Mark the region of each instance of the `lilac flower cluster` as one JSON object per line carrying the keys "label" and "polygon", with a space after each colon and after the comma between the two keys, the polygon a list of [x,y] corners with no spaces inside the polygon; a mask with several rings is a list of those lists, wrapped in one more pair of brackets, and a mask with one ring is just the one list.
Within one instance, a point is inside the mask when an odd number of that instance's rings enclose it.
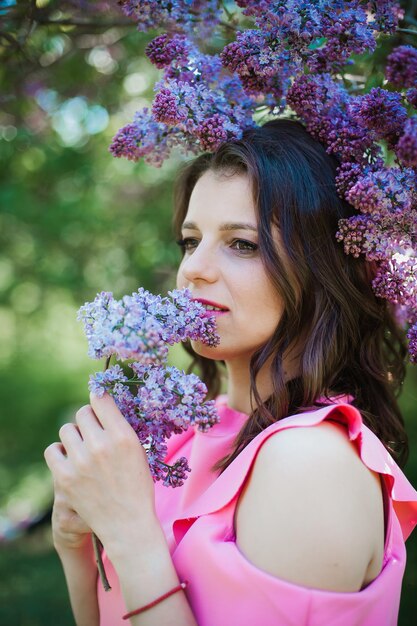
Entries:
{"label": "lilac flower cluster", "polygon": [[[341,84],[335,83],[329,75],[303,75],[295,80],[288,93],[288,102],[313,136],[324,144],[328,152],[340,160],[336,182],[339,194],[358,210],[359,214],[340,221],[336,238],[343,243],[345,252],[357,256],[364,255],[367,260],[377,262],[378,269],[372,284],[375,294],[402,307],[402,319],[412,326],[416,324],[417,298],[417,160],[417,117],[409,117],[401,94],[376,87],[364,95],[351,96]],[[386,166],[382,158],[381,141],[392,150],[397,159],[395,166]],[[410,343],[411,360],[416,360],[415,344]]]}
{"label": "lilac flower cluster", "polygon": [[417,86],[417,49],[410,45],[403,45],[395,48],[387,58],[385,73],[386,78],[394,86],[398,88],[412,88]]}
{"label": "lilac flower cluster", "polygon": [[[287,102],[302,120],[310,134],[319,141],[325,144],[329,153],[337,155],[341,161],[363,161],[363,155],[371,150],[373,146],[372,136],[352,117],[347,120],[347,114],[350,97],[343,85],[335,82],[329,74],[316,75],[302,75],[294,81],[288,93]],[[373,149],[373,156],[378,156]]]}
{"label": "lilac flower cluster", "polygon": [[121,412],[134,429],[147,452],[152,474],[155,480],[163,480],[165,485],[178,486],[182,484],[190,470],[185,459],[181,458],[171,466],[164,462],[167,450],[165,442],[173,433],[180,433],[193,425],[204,433],[219,421],[213,401],[203,402],[208,390],[196,375],[182,372],[166,365],[168,346],[189,339],[201,341],[213,347],[218,344],[219,338],[215,331],[215,318],[208,315],[202,304],[192,300],[189,290],[173,290],[163,297],[140,288],[137,292],[116,301],[110,292],[99,293],[94,301],[81,307],[77,318],[83,322],[89,346],[89,356],[96,359],[105,357],[109,360],[113,354],[118,360],[135,359],[129,366],[133,375],[129,378],[118,363],[91,376],[89,386],[90,390],[100,397],[106,392],[113,396]]}
{"label": "lilac flower cluster", "polygon": [[385,262],[381,264],[372,284],[376,294],[380,297],[387,299],[395,304],[399,304],[406,307],[411,306],[415,303],[417,295],[417,262],[415,258],[410,258],[405,255],[403,259],[399,260],[402,255],[396,253],[389,262]]}
{"label": "lilac flower cluster", "polygon": [[346,194],[346,198],[352,205],[363,213],[367,214],[371,214],[381,218],[385,216],[386,212],[390,211],[397,214],[401,212],[407,212],[412,208],[413,202],[412,192],[413,188],[413,173],[406,170],[402,170],[398,168],[390,168],[386,167],[362,176],[352,185]]}
{"label": "lilac flower cluster", "polygon": [[171,466],[164,462],[167,450],[165,442],[173,433],[180,433],[193,425],[200,431],[205,432],[219,421],[213,401],[203,402],[208,389],[194,373],[188,375],[174,367],[149,366],[141,362],[129,363],[134,376],[128,378],[121,367],[117,364],[104,371],[90,376],[89,390],[100,397],[106,392],[113,396],[117,406],[135,431],[141,443],[147,451],[151,472],[155,480],[163,480],[165,486],[180,486],[186,478],[186,474],[190,469],[184,456]]}
{"label": "lilac flower cluster", "polygon": [[125,296],[120,300],[116,300],[110,292],[100,292],[92,303],[87,303],[80,308],[77,319],[84,322],[85,333],[89,344],[89,357],[97,359],[114,355],[119,359],[140,358],[144,364],[157,364],[165,362],[169,345],[189,339],[201,340],[209,345],[214,346],[218,344],[219,339],[215,332],[215,322],[213,317],[204,317],[205,311],[203,304],[190,300],[190,293],[186,290],[174,290],[168,293],[170,297],[161,297],[141,288],[130,296]]}
{"label": "lilac flower cluster", "polygon": [[[126,13],[136,17],[139,29],[162,28],[168,31],[155,37],[146,48],[148,59],[164,73],[156,86],[152,108],[136,115],[133,123],[120,130],[111,147],[113,154],[135,160],[141,157],[159,167],[175,146],[180,146],[185,154],[216,150],[223,142],[239,138],[245,127],[256,126],[253,115],[263,110],[278,116],[288,105],[309,131],[339,162],[336,184],[339,195],[357,209],[358,214],[341,221],[336,236],[348,254],[361,255],[378,265],[373,284],[376,295],[396,303],[401,309],[401,320],[413,327],[417,324],[417,296],[414,286],[417,251],[417,115],[410,114],[411,107],[417,108],[417,49],[409,45],[398,46],[388,55],[385,76],[389,84],[365,92],[343,80],[352,56],[375,51],[378,33],[393,34],[404,13],[396,0],[234,0],[240,10],[232,11],[230,2],[220,12],[220,2],[196,0],[149,0],[143,3],[120,1]],[[225,30],[227,44],[216,54],[202,53],[202,23],[206,18],[209,32],[216,34],[225,18],[229,18],[232,30],[238,25],[233,41]],[[415,337],[409,344],[412,358],[417,361]]]}
{"label": "lilac flower cluster", "polygon": [[262,0],[258,2],[251,0],[237,0],[237,4],[243,8],[243,14],[253,19],[258,30],[250,29],[237,34],[236,41],[226,45],[221,56],[226,67],[237,72],[248,93],[272,94],[279,100],[285,93],[290,78],[302,74],[306,65],[310,72],[327,72],[335,74],[341,71],[352,55],[373,51],[376,46],[375,34],[380,31],[391,32],[395,29],[403,13],[397,3],[389,0],[375,3],[353,0],[349,2],[325,0]]}
{"label": "lilac flower cluster", "polygon": [[351,100],[350,109],[351,116],[360,126],[369,131],[373,130],[373,141],[385,139],[390,147],[393,147],[397,141],[407,120],[407,111],[403,103],[401,94],[397,92],[392,92],[378,87],[373,89],[368,93],[362,96],[358,96]]}
{"label": "lilac flower cluster", "polygon": [[417,88],[411,88],[406,91],[406,98],[409,104],[415,108],[417,108]]}
{"label": "lilac flower cluster", "polygon": [[417,168],[417,115],[407,119],[403,128],[403,133],[398,141],[395,152],[402,165],[412,168]]}
{"label": "lilac flower cluster", "polygon": [[[141,111],[137,111],[135,115],[132,123],[125,126],[119,130],[113,139],[110,150],[115,157],[124,157],[132,161],[137,161],[142,157],[147,163],[156,167],[160,167],[173,147],[176,143],[178,134],[174,129],[168,134],[166,125],[156,122],[148,108],[144,107]],[[191,152],[193,146],[189,146]],[[193,152],[197,153],[196,148]]]}
{"label": "lilac flower cluster", "polygon": [[183,32],[189,35],[197,35],[203,38],[210,36],[221,18],[222,10],[220,0],[140,0],[117,0],[126,16],[135,18],[139,31],[146,31],[157,28],[164,28]]}
{"label": "lilac flower cluster", "polygon": [[409,330],[407,334],[407,337],[409,341],[410,351],[410,360],[413,364],[417,364],[417,324],[414,324]]}
{"label": "lilac flower cluster", "polygon": [[219,56],[202,54],[196,45],[180,34],[169,35],[165,34],[157,37],[147,46],[146,52],[151,62],[164,71],[164,76],[155,86],[156,93],[151,112],[147,108],[136,114],[132,123],[120,129],[113,139],[110,150],[115,157],[124,156],[131,160],[137,160],[142,157],[150,164],[160,166],[170,155],[173,147],[177,145],[184,154],[195,154],[204,150],[215,150],[223,141],[241,137],[244,127],[254,126],[253,115],[253,100],[246,95],[239,79],[225,72]]}
{"label": "lilac flower cluster", "polygon": [[[255,28],[238,31],[235,40],[225,45],[220,54],[203,54],[198,45],[221,26],[222,3],[217,0],[148,0],[144,2],[118,0],[125,14],[135,18],[141,31],[162,28],[169,31],[157,36],[147,47],[146,53],[153,64],[163,71],[163,77],[155,87],[156,93],[151,112],[146,108],[136,114],[133,122],[120,129],[109,147],[114,156],[137,160],[143,157],[146,162],[159,167],[177,145],[186,156],[204,150],[215,151],[223,141],[240,138],[243,128],[255,125],[252,114],[262,105],[279,112],[284,109],[286,94],[294,77],[302,75],[306,66],[312,72],[328,72],[333,75],[341,71],[351,55],[373,50],[376,44],[375,35],[380,31],[391,32],[402,12],[394,0],[336,2],[329,0],[239,0],[235,3],[243,9],[244,16],[252,20]],[[229,11],[223,7],[227,16]]]}

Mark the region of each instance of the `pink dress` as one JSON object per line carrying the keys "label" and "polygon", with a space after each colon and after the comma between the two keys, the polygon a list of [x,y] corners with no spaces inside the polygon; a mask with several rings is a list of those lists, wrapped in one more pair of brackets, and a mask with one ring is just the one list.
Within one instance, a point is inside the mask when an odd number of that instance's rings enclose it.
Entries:
{"label": "pink dress", "polygon": [[[406,561],[405,540],[417,523],[417,493],[379,440],[363,423],[359,411],[349,404],[346,396],[334,398],[327,406],[284,418],[258,434],[221,475],[210,472],[210,467],[230,450],[235,436],[248,416],[229,408],[223,395],[217,401],[221,421],[206,434],[192,429],[170,438],[167,460],[186,456],[192,469],[182,488],[170,489],[156,483],[156,505],[159,518],[164,529],[174,564],[180,580],[189,580],[189,585],[185,592],[199,626],[252,626],[256,623],[268,626],[393,626],[397,624],[402,581]],[[345,423],[347,436],[353,441],[364,464],[370,469],[381,474],[385,488],[385,546],[382,570],[376,579],[361,591],[348,593],[324,591],[300,586],[266,573],[249,562],[236,546],[233,521],[237,500],[259,450],[267,438],[286,428],[314,426],[327,418]],[[121,617],[126,611],[116,574],[109,561],[105,562],[112,590],[106,593],[98,583],[98,591],[101,617],[100,626],[127,626]]]}

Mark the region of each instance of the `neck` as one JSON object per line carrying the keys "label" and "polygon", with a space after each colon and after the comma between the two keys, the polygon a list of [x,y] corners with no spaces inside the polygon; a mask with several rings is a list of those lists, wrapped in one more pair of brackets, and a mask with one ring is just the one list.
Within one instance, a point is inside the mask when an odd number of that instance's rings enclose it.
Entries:
{"label": "neck", "polygon": [[[248,415],[252,412],[250,390],[250,384],[249,363],[226,362],[226,366],[228,377],[227,391],[228,401],[228,406],[233,409]],[[271,389],[265,380],[261,388],[258,375],[257,387],[262,399],[267,398],[272,391],[272,384]]]}
{"label": "neck", "polygon": [[[250,392],[250,375],[249,360],[244,360],[238,359],[225,362],[228,380],[227,387],[228,406],[235,410],[249,415],[256,405],[253,397]],[[267,400],[273,392],[273,385],[271,373],[271,360],[266,362],[258,374],[256,380],[256,384],[258,392],[262,401]],[[297,362],[284,357],[284,377],[286,381],[297,375]]]}

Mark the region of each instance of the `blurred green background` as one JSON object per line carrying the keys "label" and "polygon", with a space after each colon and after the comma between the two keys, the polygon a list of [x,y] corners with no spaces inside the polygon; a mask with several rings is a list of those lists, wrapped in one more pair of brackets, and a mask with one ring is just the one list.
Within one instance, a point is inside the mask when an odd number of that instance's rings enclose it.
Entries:
{"label": "blurred green background", "polygon": [[[43,459],[43,448],[56,439],[59,426],[70,419],[79,406],[89,401],[86,386],[88,374],[102,367],[86,357],[86,342],[76,316],[77,308],[103,289],[120,296],[142,286],[161,293],[174,286],[175,270],[179,255],[171,234],[172,181],[181,158],[176,154],[160,169],[113,158],[107,150],[116,129],[129,122],[137,109],[151,104],[157,72],[146,59],[143,48],[156,33],[142,34],[118,11],[116,2],[6,0],[0,3],[0,410],[0,625],[31,626],[73,624],[60,565],[52,547],[49,524],[36,524],[50,505],[52,493],[50,476]],[[417,531],[408,542],[408,557],[399,622],[401,626],[414,625],[417,612]],[[416,368],[410,370],[401,401],[411,440],[411,456],[406,472],[412,483],[417,486]],[[381,84],[385,39],[372,59],[357,60],[356,70],[369,85]],[[416,28],[416,2],[407,2],[407,30]],[[416,36],[405,32],[397,34],[396,43],[416,43]],[[181,366],[183,357],[177,351],[173,359]]]}

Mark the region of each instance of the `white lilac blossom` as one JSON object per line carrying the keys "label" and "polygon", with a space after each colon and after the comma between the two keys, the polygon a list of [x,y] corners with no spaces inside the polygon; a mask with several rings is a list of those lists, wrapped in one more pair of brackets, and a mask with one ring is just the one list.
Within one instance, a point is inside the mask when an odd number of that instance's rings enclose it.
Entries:
{"label": "white lilac blossom", "polygon": [[[340,221],[336,236],[347,254],[360,255],[379,264],[374,289],[378,297],[391,298],[398,308],[403,298],[409,302],[398,318],[411,327],[417,322],[417,305],[414,301],[413,275],[410,271],[417,261],[417,119],[413,107],[417,110],[417,49],[410,45],[393,46],[387,57],[384,88],[363,86],[348,74],[353,55],[370,54],[376,49],[379,35],[393,35],[405,13],[397,0],[239,0],[225,2],[218,0],[147,0],[143,2],[119,0],[122,10],[136,21],[140,31],[159,30],[146,49],[146,56],[163,74],[155,86],[155,96],[151,107],[137,112],[132,122],[118,131],[110,147],[114,156],[135,160],[142,159],[159,168],[176,147],[185,155],[213,152],[225,141],[239,140],[246,128],[256,126],[264,114],[279,116],[289,108],[308,130],[340,163],[336,179],[337,193],[359,211],[357,215]],[[417,364],[417,345],[415,333],[410,334],[410,359]],[[393,264],[391,258],[399,249],[401,254]]]}
{"label": "white lilac blossom", "polygon": [[147,453],[153,480],[162,480],[165,486],[181,486],[189,469],[186,458],[178,459],[172,466],[165,463],[167,448],[165,442],[173,433],[180,433],[192,425],[204,433],[219,421],[213,400],[204,402],[208,389],[195,374],[187,374],[166,364],[169,345],[188,340],[201,341],[213,347],[218,344],[219,338],[215,331],[215,318],[208,315],[202,304],[191,300],[191,293],[187,290],[173,290],[165,297],[155,295],[142,288],[136,292],[117,301],[109,291],[98,294],[94,301],[83,305],[79,310],[78,319],[83,322],[89,346],[89,356],[95,359],[107,358],[107,366],[114,355],[119,361],[135,360],[126,365],[129,376],[118,363],[90,376],[89,390],[100,397],[106,392],[113,396],[120,411],[135,431]]}

